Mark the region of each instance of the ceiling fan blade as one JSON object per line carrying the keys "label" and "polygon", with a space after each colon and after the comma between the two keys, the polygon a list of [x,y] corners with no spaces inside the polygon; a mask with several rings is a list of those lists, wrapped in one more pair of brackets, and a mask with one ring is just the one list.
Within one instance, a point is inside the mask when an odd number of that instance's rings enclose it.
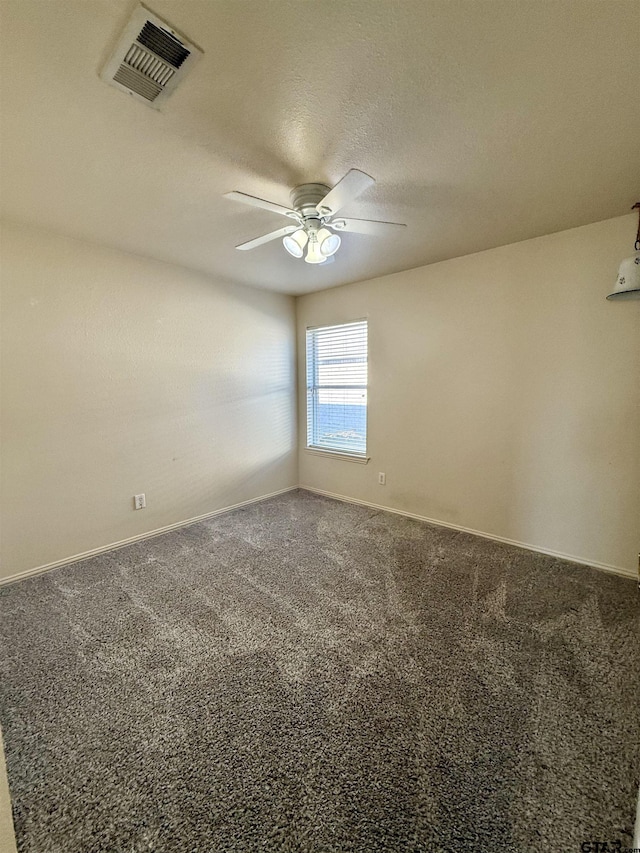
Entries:
{"label": "ceiling fan blade", "polygon": [[352,169],[336,184],[322,200],[317,207],[327,209],[334,214],[350,201],[375,183],[374,179],[368,175],[356,169]]}
{"label": "ceiling fan blade", "polygon": [[249,241],[236,246],[236,249],[244,251],[249,250],[276,239],[292,233],[298,229],[298,225],[290,225]]}
{"label": "ceiling fan blade", "polygon": [[295,218],[299,218],[296,212],[281,205],[265,200],[237,191],[233,191],[228,193],[224,194],[225,198],[241,202],[251,206],[262,208],[272,212]]}
{"label": "ceiling fan blade", "polygon": [[334,229],[340,233],[344,232],[348,232],[373,235],[388,233],[391,231],[406,228],[406,224],[381,221],[354,219],[339,218],[335,223],[328,223],[329,227]]}

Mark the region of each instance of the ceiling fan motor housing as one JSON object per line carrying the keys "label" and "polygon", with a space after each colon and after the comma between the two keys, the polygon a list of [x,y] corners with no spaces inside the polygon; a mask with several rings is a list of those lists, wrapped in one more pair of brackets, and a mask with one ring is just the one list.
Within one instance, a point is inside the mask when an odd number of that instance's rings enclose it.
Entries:
{"label": "ceiling fan motor housing", "polygon": [[292,205],[295,210],[300,213],[303,218],[318,218],[318,205],[331,189],[325,185],[318,183],[310,183],[297,186],[291,193]]}

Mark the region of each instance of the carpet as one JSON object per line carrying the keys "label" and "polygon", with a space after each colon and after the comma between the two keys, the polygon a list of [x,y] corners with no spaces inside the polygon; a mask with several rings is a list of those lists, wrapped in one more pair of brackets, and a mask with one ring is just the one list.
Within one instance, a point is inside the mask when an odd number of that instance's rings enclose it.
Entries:
{"label": "carpet", "polygon": [[341,503],[299,490],[0,589],[0,711],[19,853],[217,853],[221,851],[306,851],[333,853],[380,851],[579,851],[584,841],[617,841],[630,848],[640,769],[640,633],[638,595],[634,581],[381,511]]}

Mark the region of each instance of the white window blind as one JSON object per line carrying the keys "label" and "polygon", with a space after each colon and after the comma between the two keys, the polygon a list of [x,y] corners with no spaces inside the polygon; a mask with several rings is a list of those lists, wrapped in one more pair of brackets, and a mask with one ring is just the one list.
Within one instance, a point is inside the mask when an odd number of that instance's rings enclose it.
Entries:
{"label": "white window blind", "polygon": [[340,325],[308,329],[306,342],[307,370],[307,447],[336,451],[362,456],[366,454],[367,388],[367,321],[358,321]]}

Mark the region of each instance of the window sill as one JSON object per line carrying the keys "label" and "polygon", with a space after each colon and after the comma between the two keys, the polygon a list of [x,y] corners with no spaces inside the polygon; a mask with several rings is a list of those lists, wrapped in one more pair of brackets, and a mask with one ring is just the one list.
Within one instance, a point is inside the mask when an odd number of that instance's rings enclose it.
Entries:
{"label": "window sill", "polygon": [[362,464],[367,464],[370,460],[369,456],[352,454],[345,452],[331,450],[322,448],[306,447],[305,451],[313,455],[323,456],[336,459],[342,459],[346,461]]}

